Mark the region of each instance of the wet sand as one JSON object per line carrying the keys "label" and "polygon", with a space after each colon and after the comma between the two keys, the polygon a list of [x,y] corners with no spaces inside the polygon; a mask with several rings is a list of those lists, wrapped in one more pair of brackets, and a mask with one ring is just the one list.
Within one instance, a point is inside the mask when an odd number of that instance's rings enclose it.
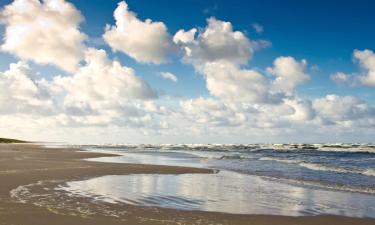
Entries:
{"label": "wet sand", "polygon": [[[90,224],[104,224],[108,225],[115,224],[230,224],[268,225],[272,224],[287,225],[346,225],[353,224],[360,225],[375,224],[375,219],[366,219],[335,216],[292,217],[264,215],[241,215],[209,212],[189,211],[144,207],[122,204],[116,204],[92,202],[92,199],[58,194],[51,190],[55,187],[71,180],[77,180],[106,175],[139,174],[172,174],[195,173],[213,173],[208,169],[150,165],[128,164],[104,163],[84,161],[81,159],[88,158],[110,156],[109,154],[103,154],[78,151],[74,149],[49,149],[34,145],[26,144],[0,144],[0,225],[46,225],[79,224],[83,225]],[[38,204],[38,200],[22,203],[11,197],[10,192],[20,186],[36,183],[40,181],[44,181],[36,190],[40,196],[48,195],[48,204]]]}

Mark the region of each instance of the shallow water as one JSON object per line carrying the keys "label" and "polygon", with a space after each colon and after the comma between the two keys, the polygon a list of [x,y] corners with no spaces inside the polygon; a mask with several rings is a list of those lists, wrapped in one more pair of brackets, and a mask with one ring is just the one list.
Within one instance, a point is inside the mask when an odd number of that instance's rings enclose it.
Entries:
{"label": "shallow water", "polygon": [[360,217],[375,217],[375,177],[373,173],[375,162],[375,153],[367,151],[367,147],[336,148],[331,151],[327,148],[321,149],[278,149],[225,146],[194,147],[180,146],[135,146],[131,147],[119,146],[96,146],[88,149],[94,151],[120,154],[122,156],[88,159],[92,161],[149,164],[215,168],[221,171],[217,174],[156,175],[107,176],[84,181],[69,182],[67,186],[62,188],[76,194],[92,196],[100,196],[107,201],[118,201],[131,204],[195,210],[216,211],[231,213],[288,215],[311,215],[330,214]]}
{"label": "shallow water", "polygon": [[228,170],[248,174],[276,178],[286,180],[295,183],[317,186],[330,189],[375,194],[375,153],[365,151],[367,148],[335,149],[330,150],[326,149],[321,150],[311,149],[271,149],[245,148],[225,146],[209,147],[211,148],[174,147],[148,146],[147,148],[107,147],[104,146],[100,148],[90,148],[94,151],[114,153],[122,155],[121,157],[109,157],[90,160],[94,161],[166,165],[188,166],[197,167],[207,167]]}
{"label": "shallow water", "polygon": [[293,186],[289,184],[276,182],[265,178],[226,171],[222,171],[217,174],[195,174],[173,175],[140,175],[118,176],[107,176],[81,181],[68,182],[66,186],[60,188],[75,194],[96,197],[109,202],[122,202],[135,205],[152,206],[190,210],[197,210],[244,214],[262,214],[289,215],[294,216],[307,215],[331,214],[358,217],[375,217],[375,196],[356,193],[341,192],[309,188]]}

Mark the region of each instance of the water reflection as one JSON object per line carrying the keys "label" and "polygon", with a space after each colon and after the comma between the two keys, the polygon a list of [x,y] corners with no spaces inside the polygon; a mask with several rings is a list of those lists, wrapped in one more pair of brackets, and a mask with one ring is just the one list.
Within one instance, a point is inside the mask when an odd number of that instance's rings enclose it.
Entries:
{"label": "water reflection", "polygon": [[180,153],[176,153],[170,154],[171,153],[151,152],[139,152],[135,153],[129,152],[123,153],[125,152],[103,151],[99,151],[103,153],[119,154],[121,156],[92,158],[86,159],[88,161],[100,162],[121,163],[145,164],[162,165],[178,166],[195,167],[203,167],[208,165],[202,164],[202,159],[193,156],[189,154]]}
{"label": "water reflection", "polygon": [[277,182],[259,177],[246,175],[222,170],[219,174],[195,174],[173,175],[139,175],[117,176],[107,176],[81,181],[69,182],[65,189],[73,193],[94,196],[98,196],[102,199],[113,202],[119,201],[131,204],[193,210],[213,211],[244,214],[268,214],[297,216],[304,215],[333,214],[360,217],[375,217],[375,196],[357,193],[339,192],[303,187],[299,187]]}

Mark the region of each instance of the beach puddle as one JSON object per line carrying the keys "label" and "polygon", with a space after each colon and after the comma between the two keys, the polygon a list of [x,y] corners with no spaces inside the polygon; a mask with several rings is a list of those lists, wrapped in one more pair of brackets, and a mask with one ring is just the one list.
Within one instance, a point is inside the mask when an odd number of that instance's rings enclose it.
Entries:
{"label": "beach puddle", "polygon": [[265,178],[226,171],[222,171],[216,174],[199,174],[165,175],[150,174],[105,176],[81,181],[72,181],[60,186],[56,189],[66,191],[73,195],[89,197],[108,203],[122,203],[140,206],[160,207],[187,210],[195,210],[221,212],[239,214],[266,214],[296,216],[305,215],[318,215],[327,214],[357,217],[375,217],[375,196],[367,194],[334,191],[315,188],[303,187],[277,182]]}
{"label": "beach puddle", "polygon": [[18,203],[26,204],[26,203],[45,208],[49,211],[55,214],[88,217],[96,214],[99,212],[103,215],[115,217],[121,216],[127,213],[127,212],[123,210],[119,211],[111,208],[111,204],[102,204],[99,197],[95,199],[80,195],[72,195],[64,191],[59,191],[55,186],[66,182],[59,180],[50,180],[48,181],[40,181],[38,182],[20,186],[10,191],[10,196],[12,200]]}

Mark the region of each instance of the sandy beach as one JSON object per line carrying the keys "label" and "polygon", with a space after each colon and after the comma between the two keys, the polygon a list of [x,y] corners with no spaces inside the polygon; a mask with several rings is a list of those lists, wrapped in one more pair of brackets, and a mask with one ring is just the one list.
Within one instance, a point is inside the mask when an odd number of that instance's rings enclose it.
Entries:
{"label": "sandy beach", "polygon": [[[79,180],[106,175],[149,174],[173,174],[196,173],[214,173],[209,169],[151,165],[105,163],[84,161],[81,159],[108,156],[112,155],[59,148],[54,149],[28,144],[0,144],[0,225],[33,225],[56,224],[170,224],[247,224],[262,225],[275,224],[276,220],[278,225],[288,224],[311,225],[315,224],[340,225],[353,224],[360,225],[375,224],[375,219],[343,217],[339,216],[312,216],[296,217],[261,215],[241,215],[210,212],[188,211],[149,207],[141,207],[125,204],[100,203],[89,198],[76,198],[54,190],[59,185],[72,180]],[[38,196],[26,202],[20,202],[14,194],[14,190],[27,184]],[[116,214],[110,212],[122,212]]]}

